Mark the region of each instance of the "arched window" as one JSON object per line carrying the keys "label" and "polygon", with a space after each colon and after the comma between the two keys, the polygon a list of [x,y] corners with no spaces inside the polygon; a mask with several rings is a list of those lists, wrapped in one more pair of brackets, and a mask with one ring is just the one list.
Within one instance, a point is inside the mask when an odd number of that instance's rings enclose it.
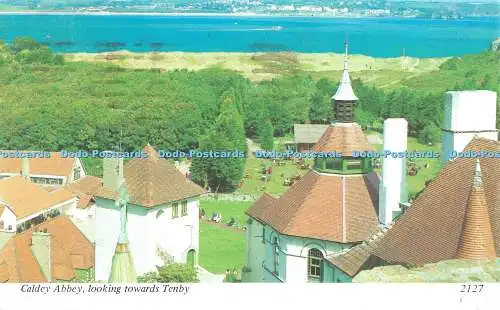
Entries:
{"label": "arched window", "polygon": [[273,240],[273,246],[274,272],[277,275],[279,275],[279,241],[277,237],[274,237]]}
{"label": "arched window", "polygon": [[308,277],[309,281],[316,282],[320,280],[321,279],[322,267],[322,263],[323,255],[321,251],[317,249],[313,248],[308,251]]}

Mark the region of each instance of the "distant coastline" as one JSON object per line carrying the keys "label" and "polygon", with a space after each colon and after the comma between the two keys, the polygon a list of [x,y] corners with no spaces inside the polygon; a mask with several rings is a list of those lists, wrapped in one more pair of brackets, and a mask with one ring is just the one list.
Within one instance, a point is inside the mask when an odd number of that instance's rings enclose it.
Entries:
{"label": "distant coastline", "polygon": [[299,15],[301,14],[293,15],[272,14],[252,13],[211,13],[207,12],[201,13],[178,13],[170,12],[172,13],[162,12],[122,12],[104,11],[86,12],[64,11],[43,11],[31,10],[9,11],[0,11],[0,15],[58,15],[81,16],[175,16],[190,17],[194,16],[203,17],[262,17],[285,18],[299,18],[301,17],[306,18],[310,17],[319,18],[333,18],[358,19],[365,18],[363,19],[386,18],[402,18],[406,19],[413,18],[417,18],[414,16],[407,17],[389,16],[382,16],[378,17],[372,16],[348,16],[326,15],[316,15],[312,14],[308,15]]}

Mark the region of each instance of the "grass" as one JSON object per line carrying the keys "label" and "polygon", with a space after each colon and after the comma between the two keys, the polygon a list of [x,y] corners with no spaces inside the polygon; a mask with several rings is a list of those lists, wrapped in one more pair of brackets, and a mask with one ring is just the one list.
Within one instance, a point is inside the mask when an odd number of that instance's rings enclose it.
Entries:
{"label": "grass", "polygon": [[232,269],[236,268],[238,271],[242,269],[244,264],[244,232],[235,231],[229,228],[222,227],[208,223],[200,222],[200,241],[199,262],[201,266],[210,272],[217,274],[222,274],[228,269]]}
{"label": "grass", "polygon": [[247,216],[243,213],[251,206],[251,202],[230,201],[210,200],[202,200],[199,207],[205,211],[206,216],[211,216],[215,212],[222,214],[223,222],[226,223],[229,221],[231,217],[234,217],[237,223],[241,225],[245,224],[247,220]]}
{"label": "grass", "polygon": [[[243,186],[236,191],[240,194],[255,195],[259,196],[265,192],[266,192],[276,195],[280,195],[286,192],[289,187],[283,184],[285,179],[298,175],[304,175],[308,170],[301,169],[290,160],[286,160],[284,166],[273,165],[272,160],[255,158],[256,157],[248,157],[245,168],[245,173],[249,175],[249,178],[244,179]],[[272,166],[272,174],[271,179],[266,182],[261,179],[261,167],[262,163],[267,166]]]}
{"label": "grass", "polygon": [[[343,55],[330,53],[230,53],[214,52],[210,53],[160,52],[139,54],[126,51],[104,53],[110,55],[119,55],[116,59],[102,56],[104,54],[88,53],[74,53],[65,55],[66,60],[71,61],[100,62],[110,62],[126,68],[142,69],[157,68],[165,70],[185,69],[192,70],[199,70],[215,66],[236,71],[253,81],[257,82],[295,73],[299,71],[306,72],[317,78],[339,76],[343,66]],[[349,60],[350,73],[354,77],[360,77],[363,81],[375,86],[397,86],[398,82],[424,74],[438,69],[440,64],[448,58],[421,59],[409,58],[407,70],[402,70],[402,58],[375,58],[362,55],[350,55]],[[147,57],[136,57],[141,54]]]}

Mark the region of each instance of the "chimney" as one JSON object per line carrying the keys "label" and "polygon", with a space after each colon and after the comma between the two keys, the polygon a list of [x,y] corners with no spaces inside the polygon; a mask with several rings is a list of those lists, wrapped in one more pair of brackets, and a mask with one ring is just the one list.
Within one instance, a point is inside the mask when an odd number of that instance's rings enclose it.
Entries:
{"label": "chimney", "polygon": [[21,175],[28,181],[30,181],[30,173],[29,164],[29,160],[27,157],[23,157],[22,160],[22,166]]}
{"label": "chimney", "polygon": [[[379,221],[385,225],[390,225],[395,217],[401,212],[400,202],[408,202],[406,158],[395,158],[390,155],[383,158],[382,178],[379,186]],[[385,119],[383,136],[384,140],[384,151],[397,152],[403,152],[407,151],[407,138],[408,124],[406,120],[401,118],[397,119]]]}
{"label": "chimney", "polygon": [[[123,178],[123,158],[117,158],[114,154],[103,159],[103,186],[108,189],[113,191],[118,192]],[[113,152],[108,152],[111,153]]]}
{"label": "chimney", "polygon": [[467,144],[476,136],[498,141],[498,131],[496,125],[497,93],[492,91],[480,90],[475,91],[450,91],[446,93],[444,115],[442,134],[442,147],[441,162],[443,166],[456,155],[453,153],[462,152]]}
{"label": "chimney", "polygon": [[52,281],[51,272],[52,272],[51,251],[52,247],[51,246],[52,237],[50,233],[47,233],[47,231],[45,228],[44,231],[33,232],[31,239],[31,248],[32,252],[38,263],[41,268],[43,274],[49,283]]}

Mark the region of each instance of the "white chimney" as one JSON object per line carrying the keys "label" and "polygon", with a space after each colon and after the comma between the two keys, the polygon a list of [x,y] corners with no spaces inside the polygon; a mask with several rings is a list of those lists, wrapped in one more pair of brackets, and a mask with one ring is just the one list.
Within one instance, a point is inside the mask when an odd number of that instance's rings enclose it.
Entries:
{"label": "white chimney", "polygon": [[22,166],[21,175],[28,181],[30,181],[30,173],[29,164],[29,160],[27,157],[23,157],[22,160]]}
{"label": "white chimney", "polygon": [[[119,190],[121,183],[123,179],[123,158],[119,158],[113,155],[113,156],[103,158],[103,187],[116,192]],[[110,151],[109,154],[113,154]]]}
{"label": "white chimney", "polygon": [[[400,202],[406,202],[408,198],[407,187],[406,158],[398,158],[388,155],[383,159],[382,178],[379,187],[379,221],[385,225],[391,224],[395,215],[400,209]],[[407,151],[407,138],[408,124],[406,120],[401,118],[397,119],[385,119],[383,136],[384,140],[384,151],[397,152],[403,152]]]}
{"label": "white chimney", "polygon": [[443,167],[448,161],[454,159],[450,157],[454,152],[462,152],[466,145],[472,140],[475,135],[485,138],[498,141],[498,131],[496,127],[497,92],[482,90],[475,91],[450,91],[446,93],[443,127],[442,130],[442,147],[441,162]]}

